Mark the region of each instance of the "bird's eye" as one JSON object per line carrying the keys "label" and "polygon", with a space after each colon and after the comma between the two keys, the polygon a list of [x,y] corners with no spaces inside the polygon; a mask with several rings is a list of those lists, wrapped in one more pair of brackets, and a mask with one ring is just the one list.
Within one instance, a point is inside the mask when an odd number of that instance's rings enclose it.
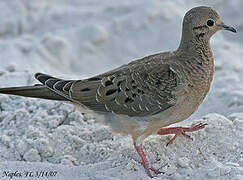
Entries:
{"label": "bird's eye", "polygon": [[211,27],[214,26],[214,20],[210,19],[208,19],[207,22],[207,26]]}

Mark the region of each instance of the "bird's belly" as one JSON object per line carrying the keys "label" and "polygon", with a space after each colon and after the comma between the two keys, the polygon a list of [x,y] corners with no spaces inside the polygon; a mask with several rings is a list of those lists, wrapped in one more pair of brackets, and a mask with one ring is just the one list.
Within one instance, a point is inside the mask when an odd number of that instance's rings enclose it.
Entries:
{"label": "bird's belly", "polygon": [[149,123],[152,121],[151,117],[131,117],[124,115],[120,115],[109,112],[105,112],[107,113],[97,113],[97,116],[95,116],[97,120],[98,121],[103,123],[104,124],[109,126],[113,132],[118,133],[125,135],[129,135],[136,136],[136,134],[140,134],[142,132],[147,128]]}
{"label": "bird's belly", "polygon": [[121,115],[115,114],[111,112],[95,112],[86,108],[85,106],[80,106],[80,104],[71,103],[74,104],[81,112],[85,112],[83,113],[87,114],[98,122],[102,123],[105,125],[109,126],[113,132],[125,135],[130,135],[134,138],[140,135],[148,126],[148,125],[152,120],[152,118],[150,117],[130,117],[126,115]]}

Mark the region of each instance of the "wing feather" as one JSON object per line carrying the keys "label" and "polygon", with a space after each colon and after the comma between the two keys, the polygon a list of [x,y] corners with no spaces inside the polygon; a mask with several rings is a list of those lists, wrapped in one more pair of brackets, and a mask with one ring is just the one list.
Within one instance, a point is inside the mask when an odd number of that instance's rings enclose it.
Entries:
{"label": "wing feather", "polygon": [[[147,116],[156,114],[173,106],[177,100],[173,93],[176,89],[178,85],[178,77],[175,72],[170,69],[168,64],[164,64],[160,63],[155,66],[151,64],[138,63],[131,66],[127,65],[110,72],[93,77],[91,82],[88,79],[74,82],[71,89],[71,98],[83,104],[94,111],[109,112],[113,112],[113,113],[131,116]],[[92,80],[97,78],[96,82]],[[87,90],[84,92],[81,90]]]}
{"label": "wing feather", "polygon": [[156,114],[165,110],[175,105],[177,98],[174,93],[178,88],[180,79],[174,70],[169,65],[158,58],[156,60],[156,55],[135,61],[103,74],[84,80],[63,80],[41,73],[37,73],[36,77],[40,82],[53,91],[71,101],[77,102],[84,105],[92,110],[100,112],[112,112],[117,114],[142,117]]}

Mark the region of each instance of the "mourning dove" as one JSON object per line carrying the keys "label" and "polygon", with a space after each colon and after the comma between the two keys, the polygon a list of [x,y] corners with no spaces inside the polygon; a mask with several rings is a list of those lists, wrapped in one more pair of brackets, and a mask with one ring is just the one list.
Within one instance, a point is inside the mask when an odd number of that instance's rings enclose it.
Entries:
{"label": "mourning dove", "polygon": [[37,73],[34,77],[43,84],[31,86],[4,88],[0,89],[0,93],[47,99],[66,101],[70,102],[82,108],[82,111],[87,110],[96,115],[97,119],[103,119],[104,123],[108,124],[114,132],[130,135],[133,139],[135,148],[141,158],[144,167],[149,177],[152,177],[152,171],[157,174],[159,171],[152,167],[143,150],[142,143],[145,138],[152,134],[159,134],[161,135],[172,134],[176,135],[168,143],[172,143],[179,134],[189,138],[191,137],[184,132],[195,131],[205,127],[206,124],[199,124],[190,128],[178,127],[164,128],[167,126],[184,120],[194,113],[202,102],[209,90],[213,78],[214,70],[214,61],[212,52],[209,43],[211,36],[220,30],[226,30],[236,32],[234,28],[226,25],[221,21],[217,12],[210,7],[200,6],[192,9],[187,12],[183,21],[182,36],[180,44],[177,50],[169,52],[164,52],[148,56],[131,62],[108,72],[83,80],[63,80],[41,73]]}

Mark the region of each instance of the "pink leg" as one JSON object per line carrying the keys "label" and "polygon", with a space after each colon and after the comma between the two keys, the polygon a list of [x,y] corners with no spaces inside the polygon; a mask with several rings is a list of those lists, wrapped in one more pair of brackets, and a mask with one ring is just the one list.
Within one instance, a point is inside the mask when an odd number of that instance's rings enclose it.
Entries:
{"label": "pink leg", "polygon": [[203,124],[201,123],[199,124],[189,128],[182,127],[178,127],[164,128],[161,129],[156,133],[160,135],[175,134],[173,138],[167,143],[167,147],[170,144],[172,144],[178,135],[181,135],[192,140],[192,138],[184,132],[191,132],[199,130],[204,128],[207,124]]}
{"label": "pink leg", "polygon": [[152,167],[146,156],[145,152],[143,150],[142,145],[137,146],[135,142],[134,141],[134,146],[137,152],[140,157],[142,162],[141,163],[143,166],[146,172],[150,178],[154,178],[153,177],[150,170],[151,170],[156,174],[162,173],[156,169]]}

